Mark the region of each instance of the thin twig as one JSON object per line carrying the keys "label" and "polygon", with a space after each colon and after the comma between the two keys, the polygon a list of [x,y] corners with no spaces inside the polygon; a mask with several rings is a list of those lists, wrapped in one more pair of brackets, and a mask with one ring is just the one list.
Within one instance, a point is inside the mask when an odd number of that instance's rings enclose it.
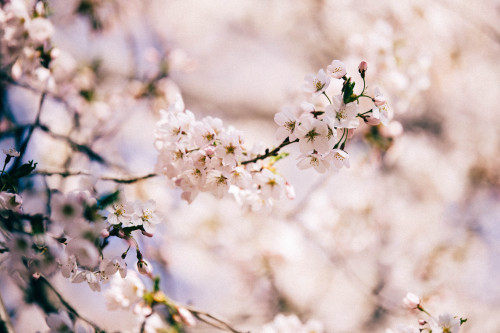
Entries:
{"label": "thin twig", "polygon": [[22,143],[19,149],[21,156],[23,155],[28,145],[33,133],[35,128],[39,126],[40,122],[40,118],[43,105],[46,95],[45,91],[41,95],[39,104],[35,121],[28,129],[28,133],[25,140]]}
{"label": "thin twig", "polygon": [[[92,174],[86,171],[56,171],[39,170],[32,172],[29,176],[39,175],[44,176],[49,176],[56,175],[60,176],[64,178],[74,176],[81,176],[79,175],[87,176],[91,176]],[[144,180],[158,176],[159,175],[155,173],[152,173],[142,176],[127,178],[120,178],[108,176],[103,176],[97,178],[103,180],[113,181],[117,183],[129,184]]]}
{"label": "thin twig", "polygon": [[105,331],[100,328],[97,324],[79,314],[63,297],[55,288],[45,277],[41,276],[39,278],[45,285],[51,289],[65,308],[74,315],[79,318],[83,320],[92,326],[96,331],[96,332],[100,332],[104,333]]}
{"label": "thin twig", "polygon": [[186,306],[185,308],[189,310],[197,319],[213,327],[223,330],[229,331],[233,333],[250,333],[249,331],[247,332],[237,330],[223,320],[216,317],[215,316],[203,311],[198,310],[194,308]]}

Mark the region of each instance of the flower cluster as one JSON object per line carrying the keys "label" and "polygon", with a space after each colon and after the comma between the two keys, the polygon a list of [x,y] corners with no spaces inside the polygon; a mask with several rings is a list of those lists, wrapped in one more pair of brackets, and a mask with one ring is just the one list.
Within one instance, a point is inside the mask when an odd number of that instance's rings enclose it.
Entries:
{"label": "flower cluster", "polygon": [[[365,74],[367,70],[367,63],[363,60],[358,68],[364,84],[363,89],[359,95],[354,93],[355,83],[348,77],[345,63],[335,59],[326,69],[320,69],[317,74],[306,75],[303,89],[314,97],[324,95],[330,103],[322,110],[317,110],[315,104],[308,102],[302,103],[300,109],[287,108],[275,115],[275,122],[279,127],[276,134],[276,138],[285,143],[298,141],[301,154],[298,158],[298,167],[302,169],[313,168],[322,174],[331,168],[337,170],[343,167],[349,167],[349,156],[345,149],[346,141],[353,136],[355,129],[359,127],[361,119],[369,125],[377,125],[381,123],[387,126],[392,117],[392,113],[385,99],[378,89],[375,90],[375,95],[371,97],[365,94]],[[343,80],[342,93],[331,98],[327,95],[326,91],[330,84],[332,79]],[[374,104],[374,108],[359,114],[359,100],[363,97],[371,99]]]}
{"label": "flower cluster", "polygon": [[[133,203],[125,201],[121,202],[113,198],[112,202],[106,207],[86,192],[74,192],[67,195],[57,194],[52,197],[52,213],[51,218],[54,223],[51,229],[55,232],[62,230],[64,236],[60,236],[59,239],[70,237],[72,239],[66,241],[66,257],[59,259],[62,275],[74,283],[87,282],[92,290],[99,291],[101,282],[106,282],[113,275],[118,272],[123,279],[127,274],[127,267],[125,260],[128,250],[121,256],[100,259],[99,254],[107,244],[109,237],[114,236],[126,240],[128,244],[135,243],[132,232],[139,231],[144,235],[151,237],[156,225],[161,222],[155,211],[155,203],[152,199],[144,203],[137,201]],[[149,270],[145,269],[146,264],[135,242],[137,252],[137,265],[140,273],[149,274]],[[107,217],[100,215],[98,210],[102,210],[103,215],[107,211]]]}
{"label": "flower cluster", "polygon": [[[467,319],[458,318],[448,313],[440,314],[437,318],[433,316],[421,305],[422,301],[418,296],[412,293],[407,293],[406,297],[403,300],[405,307],[412,310],[418,310],[424,313],[430,317],[428,320],[420,319],[418,326],[412,325],[399,325],[395,332],[398,333],[418,333],[424,331],[435,333],[459,333],[461,325],[467,321]],[[388,328],[387,333],[393,333],[393,331]]]}
{"label": "flower cluster", "polygon": [[20,79],[23,75],[28,74],[47,86],[53,83],[51,77],[49,66],[52,59],[57,57],[58,51],[51,46],[50,39],[54,32],[54,28],[52,24],[46,17],[45,1],[38,1],[35,5],[32,15],[27,10],[25,2],[21,0],[10,0],[12,1],[3,2],[0,11],[0,69],[10,71],[10,76],[16,80]]}
{"label": "flower cluster", "polygon": [[32,215],[23,212],[23,198],[15,192],[18,179],[28,175],[37,167],[30,162],[6,173],[5,166],[14,158],[20,157],[20,153],[12,149],[5,151],[6,157],[0,180],[3,190],[0,194],[0,217],[4,231],[1,241],[2,252],[7,252],[7,261],[12,271],[16,271],[22,276],[49,276],[59,270],[63,276],[75,283],[87,282],[92,290],[97,291],[101,290],[101,283],[117,273],[123,278],[127,275],[127,266],[125,262],[128,250],[120,256],[105,258],[101,253],[112,237],[124,239],[129,248],[132,243],[136,248],[139,273],[150,274],[150,268],[144,260],[134,237],[134,233],[142,232],[146,236],[151,237],[156,225],[161,221],[155,212],[155,202],[151,200],[144,203],[137,201],[133,203],[119,201],[119,192],[97,197],[89,191],[75,191],[65,194],[58,192],[52,193],[50,199],[50,216],[44,216],[40,214]]}
{"label": "flower cluster", "polygon": [[161,119],[158,123],[155,133],[156,137],[155,145],[160,154],[156,165],[157,172],[164,174],[177,186],[183,191],[182,198],[189,202],[193,201],[200,192],[208,192],[220,199],[230,192],[256,210],[264,206],[269,206],[273,201],[282,198],[285,194],[292,197],[292,191],[283,177],[272,170],[269,166],[246,162],[256,155],[245,147],[243,134],[232,127],[224,127],[221,119],[208,116],[199,121],[195,117],[191,111],[185,109],[184,103],[179,94],[176,102],[166,111],[161,109]]}

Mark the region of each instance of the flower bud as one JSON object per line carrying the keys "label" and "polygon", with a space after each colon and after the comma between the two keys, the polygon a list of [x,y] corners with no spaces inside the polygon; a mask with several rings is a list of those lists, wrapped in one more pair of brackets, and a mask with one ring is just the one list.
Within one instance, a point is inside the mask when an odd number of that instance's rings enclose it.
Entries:
{"label": "flower bud", "polygon": [[290,183],[286,182],[285,185],[285,191],[287,198],[291,200],[295,199],[296,196],[295,191],[293,187]]}
{"label": "flower bud", "polygon": [[422,326],[428,323],[427,322],[427,321],[423,319],[419,319],[418,321],[419,325],[423,325]]}
{"label": "flower bud", "polygon": [[50,52],[50,55],[52,60],[56,59],[60,56],[61,52],[59,48],[54,47]]}
{"label": "flower bud", "polygon": [[370,125],[372,126],[376,126],[377,125],[381,122],[380,119],[376,118],[371,115],[366,118],[365,117],[365,122]]}
{"label": "flower bud", "polygon": [[380,106],[386,103],[386,101],[385,97],[381,95],[378,95],[373,98],[373,101],[376,106]]}
{"label": "flower bud", "polygon": [[414,294],[409,292],[403,300],[404,303],[407,308],[411,309],[415,309],[419,306],[420,302],[420,298]]}
{"label": "flower bud", "polygon": [[361,61],[358,67],[360,73],[363,74],[367,71],[367,62],[365,61]]}
{"label": "flower bud", "polygon": [[196,324],[196,320],[192,313],[187,309],[183,307],[177,307],[178,314],[180,318],[181,322],[188,326],[195,326]]}
{"label": "flower bud", "polygon": [[103,237],[104,238],[109,237],[110,233],[109,234],[109,230],[105,229],[102,229],[100,234],[102,238]]}
{"label": "flower bud", "polygon": [[35,11],[39,16],[43,16],[45,13],[45,7],[43,2],[42,1],[38,1],[35,6]]}
{"label": "flower bud", "polygon": [[150,265],[144,260],[139,260],[137,263],[137,268],[140,274],[147,275],[149,276],[152,275],[152,270]]}

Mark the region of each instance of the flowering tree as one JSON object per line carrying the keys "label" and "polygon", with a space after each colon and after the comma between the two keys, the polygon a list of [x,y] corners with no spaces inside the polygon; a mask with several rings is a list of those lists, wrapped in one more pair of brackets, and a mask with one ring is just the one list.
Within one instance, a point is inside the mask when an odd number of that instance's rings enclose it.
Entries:
{"label": "flowering tree", "polygon": [[[394,105],[406,112],[420,92],[428,89],[426,61],[419,62],[420,74],[400,73],[399,47],[382,44],[380,36],[391,39],[388,27],[379,22],[375,36],[351,36],[345,61],[328,59],[317,72],[305,76],[303,85],[274,116],[275,138],[269,148],[251,139],[228,120],[197,110],[190,111],[189,100],[172,77],[172,73],[192,70],[192,63],[157,30],[148,26],[149,42],[132,23],[145,11],[140,1],[74,1],[69,12],[56,2],[13,0],[0,2],[0,70],[1,94],[0,137],[5,158],[0,176],[0,239],[1,267],[6,287],[1,289],[0,316],[2,333],[23,330],[58,332],[193,332],[198,330],[240,332],[328,332],[336,328],[316,318],[315,303],[295,301],[291,293],[301,294],[302,300],[319,299],[318,292],[329,294],[329,284],[321,279],[334,279],[330,269],[305,283],[284,278],[318,271],[331,264],[345,264],[349,255],[356,256],[356,247],[366,247],[372,229],[382,234],[391,227],[381,216],[369,219],[370,205],[362,212],[350,207],[337,208],[336,213],[351,216],[352,225],[362,219],[374,222],[367,234],[361,228],[346,236],[327,212],[331,197],[348,203],[350,195],[332,186],[331,192],[321,192],[329,177],[346,178],[356,196],[359,192],[345,169],[358,164],[392,171],[384,159],[403,130],[394,118],[392,103],[376,86],[378,78],[397,76],[415,84],[413,92],[404,85],[389,85],[387,96],[395,96]],[[409,292],[398,307],[381,292],[389,281],[380,268],[374,273],[358,269],[348,278],[363,281],[363,274],[377,276],[366,298],[375,305],[364,330],[382,329],[384,315],[405,308],[410,314],[418,316],[413,325],[398,326],[394,332],[459,332],[468,319],[446,312],[436,316],[428,310],[449,311],[426,292],[423,299]],[[64,34],[57,34],[74,19],[86,33],[96,39],[117,30],[124,31],[124,53],[130,54],[130,63],[115,65],[107,59],[79,57],[64,48]],[[236,275],[244,300],[224,300],[224,295],[207,295],[218,307],[195,297],[216,284],[232,289],[222,277],[225,273]],[[192,287],[204,266],[221,266],[221,275],[202,282],[200,289]],[[292,168],[303,177],[322,177],[309,188],[298,179],[297,191],[287,174]],[[43,320],[23,327],[21,316],[26,307]],[[120,313],[112,320],[88,308],[106,302],[106,313]],[[280,209],[297,197],[300,201],[297,207],[280,216]],[[224,206],[224,218],[210,218],[215,205]],[[85,33],[76,30],[68,33],[83,44]],[[309,254],[322,259],[304,265]],[[224,270],[225,260],[239,268]],[[188,261],[192,250],[202,259]],[[381,240],[379,251],[388,251]],[[194,209],[199,201],[209,204]],[[411,54],[401,58],[411,63]],[[111,44],[106,52],[116,52]],[[223,308],[237,308],[233,313]],[[370,163],[362,161],[371,155]]]}

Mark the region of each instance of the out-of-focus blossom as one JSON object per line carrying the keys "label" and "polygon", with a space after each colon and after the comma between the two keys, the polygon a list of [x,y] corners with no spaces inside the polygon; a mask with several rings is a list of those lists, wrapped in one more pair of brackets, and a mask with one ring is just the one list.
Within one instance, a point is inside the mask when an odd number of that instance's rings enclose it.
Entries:
{"label": "out-of-focus blossom", "polygon": [[27,28],[29,36],[35,44],[42,44],[52,37],[54,32],[54,28],[51,22],[46,19],[41,17],[37,17],[30,21]]}
{"label": "out-of-focus blossom", "polygon": [[51,219],[62,224],[69,223],[82,218],[84,209],[82,203],[79,198],[72,194],[65,195],[60,193],[55,193],[51,199]]}
{"label": "out-of-focus blossom", "polygon": [[261,333],[292,333],[290,332],[299,333],[323,333],[324,331],[323,325],[318,321],[314,320],[310,320],[306,323],[302,323],[298,317],[294,315],[290,315],[286,316],[282,314],[278,314],[274,319],[272,323],[267,324],[262,328]]}
{"label": "out-of-focus blossom", "polygon": [[145,290],[145,286],[136,273],[132,271],[128,273],[126,277],[122,278],[117,275],[113,275],[110,279],[110,288],[105,293],[108,309],[112,310],[120,308],[129,309],[141,300]]}
{"label": "out-of-focus blossom", "polygon": [[73,323],[66,311],[60,311],[57,313],[53,313],[49,314],[46,318],[46,323],[50,330],[50,333],[73,333]]}
{"label": "out-of-focus blossom", "polygon": [[76,238],[69,241],[66,248],[66,252],[70,255],[75,255],[76,259],[79,264],[88,267],[93,267],[97,265],[99,258],[99,253],[95,245],[89,241],[85,239],[81,238]]}
{"label": "out-of-focus blossom", "polygon": [[420,298],[416,295],[412,293],[409,292],[405,297],[403,300],[403,302],[407,308],[411,309],[415,309],[419,306],[420,302]]}
{"label": "out-of-focus blossom", "polygon": [[191,327],[196,325],[196,320],[192,313],[187,309],[184,307],[181,306],[177,307],[178,314],[180,318],[180,321],[186,325]]}
{"label": "out-of-focus blossom", "polygon": [[460,329],[460,319],[456,318],[447,312],[443,314],[439,315],[438,319],[432,318],[429,323],[433,333],[458,333]]}

